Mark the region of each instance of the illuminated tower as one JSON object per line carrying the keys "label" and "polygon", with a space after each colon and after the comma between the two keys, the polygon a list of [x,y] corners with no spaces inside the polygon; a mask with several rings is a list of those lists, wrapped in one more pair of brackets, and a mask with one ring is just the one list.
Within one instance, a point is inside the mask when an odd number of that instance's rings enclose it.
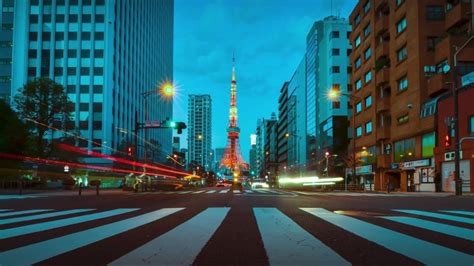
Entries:
{"label": "illuminated tower", "polygon": [[248,167],[244,161],[241,154],[240,149],[239,139],[240,129],[237,122],[238,120],[236,100],[236,91],[237,89],[235,77],[235,58],[233,58],[232,78],[231,85],[231,96],[229,114],[229,125],[227,129],[228,139],[226,148],[224,154],[220,163],[220,166],[227,169],[232,172],[239,173],[241,169],[247,169]]}

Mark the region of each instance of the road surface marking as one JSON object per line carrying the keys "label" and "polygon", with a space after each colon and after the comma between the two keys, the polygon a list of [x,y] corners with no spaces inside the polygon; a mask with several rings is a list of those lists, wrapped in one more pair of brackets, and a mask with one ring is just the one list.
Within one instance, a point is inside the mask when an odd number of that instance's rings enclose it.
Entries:
{"label": "road surface marking", "polygon": [[270,190],[270,192],[277,194],[281,194],[279,195],[284,194],[285,194],[285,193],[275,190]]}
{"label": "road surface marking", "polygon": [[233,190],[233,193],[235,194],[239,194],[242,193],[238,190]]}
{"label": "road surface marking", "polygon": [[190,191],[182,191],[178,192],[178,194],[187,194],[192,192]]}
{"label": "road surface marking", "polygon": [[[109,265],[192,265],[197,256],[221,224],[228,212],[230,208],[209,208],[182,224],[127,254],[113,262]],[[187,239],[190,241],[185,241]]]}
{"label": "road surface marking", "polygon": [[448,235],[466,239],[474,242],[474,230],[469,229],[450,225],[443,224],[425,220],[409,217],[391,216],[383,217],[383,218],[400,223],[406,224],[412,226],[421,228]]}
{"label": "road surface marking", "polygon": [[66,215],[96,210],[94,209],[75,209],[73,210],[61,211],[35,215],[19,217],[15,218],[5,219],[0,220],[0,225],[5,224],[15,223],[19,222],[28,221],[46,218],[61,216]]}
{"label": "road surface marking", "polygon": [[26,195],[0,195],[0,200],[18,199],[37,198],[42,196]]}
{"label": "road surface marking", "polygon": [[50,258],[82,247],[141,226],[150,223],[174,213],[184,208],[165,208],[128,219],[112,223],[86,230],[64,236],[49,240],[29,245],[0,253],[0,261],[6,265],[31,265]]}
{"label": "road surface marking", "polygon": [[474,212],[467,211],[463,211],[449,210],[443,210],[440,212],[445,212],[454,214],[458,214],[470,216],[474,216]]}
{"label": "road surface marking", "polygon": [[197,194],[205,192],[205,190],[200,190],[202,191],[196,191],[191,194]]}
{"label": "road surface marking", "polygon": [[344,215],[336,214],[327,210],[319,208],[300,208],[300,209],[341,228],[349,232],[376,243],[386,248],[428,265],[471,265],[474,260],[474,256],[447,248],[403,234]]}
{"label": "road surface marking", "polygon": [[262,190],[253,190],[256,192],[264,194],[270,193],[268,191]]}
{"label": "road surface marking", "polygon": [[166,191],[168,192],[164,192],[164,194],[173,194],[177,192],[175,191]]}
{"label": "road surface marking", "polygon": [[246,193],[254,193],[253,190],[245,190]]}
{"label": "road surface marking", "polygon": [[52,211],[52,209],[33,209],[35,210],[30,210],[18,211],[14,212],[0,213],[0,217],[2,217],[18,215],[28,214],[42,212]]}
{"label": "road surface marking", "polygon": [[229,189],[225,189],[227,190],[223,190],[218,193],[222,194],[230,192],[229,191]]}
{"label": "road surface marking", "polygon": [[12,209],[0,209],[0,212],[4,212],[14,210]]}
{"label": "road surface marking", "polygon": [[209,190],[211,191],[207,191],[206,194],[209,194],[214,193],[217,191],[215,190]]}
{"label": "road surface marking", "polygon": [[275,208],[253,208],[253,210],[257,223],[269,261],[269,265],[313,265],[317,264],[326,265],[351,265],[346,260],[332,250],[285,215]]}
{"label": "road surface marking", "polygon": [[441,219],[470,224],[474,224],[474,220],[473,218],[469,218],[457,216],[442,214],[424,211],[414,210],[408,210],[396,209],[392,211],[394,211],[423,216]]}
{"label": "road surface marking", "polygon": [[22,226],[1,230],[0,231],[0,239],[4,239],[37,232],[58,228],[62,227],[81,223],[114,216],[134,211],[139,209],[136,208],[118,209],[85,215],[57,220],[46,222],[29,225]]}

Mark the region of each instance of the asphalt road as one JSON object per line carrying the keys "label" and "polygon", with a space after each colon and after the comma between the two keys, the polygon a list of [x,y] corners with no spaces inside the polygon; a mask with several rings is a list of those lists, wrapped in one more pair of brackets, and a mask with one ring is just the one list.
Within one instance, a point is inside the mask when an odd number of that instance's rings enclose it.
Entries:
{"label": "asphalt road", "polygon": [[474,265],[474,197],[427,197],[400,195],[387,195],[331,193],[302,193],[286,190],[249,190],[243,193],[235,193],[224,188],[208,188],[179,192],[121,193],[97,196],[46,196],[36,195],[31,198],[10,199],[6,196],[0,198],[0,265],[26,265],[30,264],[51,265],[191,265],[346,265],[350,264],[379,265],[408,265],[431,264],[454,265]]}

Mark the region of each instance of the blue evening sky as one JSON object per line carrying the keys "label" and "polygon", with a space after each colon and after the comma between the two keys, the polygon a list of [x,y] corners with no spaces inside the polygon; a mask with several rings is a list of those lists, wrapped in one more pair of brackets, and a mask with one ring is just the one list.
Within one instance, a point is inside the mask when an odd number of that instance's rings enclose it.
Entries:
{"label": "blue evening sky", "polygon": [[[174,80],[179,89],[174,101],[174,120],[187,122],[187,106],[188,94],[210,94],[213,102],[212,127],[212,148],[225,147],[229,105],[232,56],[235,52],[236,63],[237,101],[241,133],[240,142],[243,155],[247,163],[250,146],[250,134],[255,132],[257,118],[269,118],[272,112],[277,113],[279,91],[283,83],[291,78],[305,52],[305,42],[307,33],[314,22],[332,14],[348,18],[357,0],[333,0],[331,9],[331,0],[175,0],[174,67]],[[181,148],[187,148],[187,133],[181,134]]]}

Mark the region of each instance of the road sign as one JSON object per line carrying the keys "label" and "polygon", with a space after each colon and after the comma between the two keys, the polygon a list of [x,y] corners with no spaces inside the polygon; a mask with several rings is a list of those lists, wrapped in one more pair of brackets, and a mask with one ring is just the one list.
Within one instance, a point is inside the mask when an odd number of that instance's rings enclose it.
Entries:
{"label": "road sign", "polygon": [[159,121],[149,121],[145,123],[145,127],[147,128],[158,127],[156,128],[162,127],[162,123]]}
{"label": "road sign", "polygon": [[467,74],[463,76],[462,75],[461,82],[462,87],[466,86],[470,84],[474,83],[474,72],[471,72]]}

